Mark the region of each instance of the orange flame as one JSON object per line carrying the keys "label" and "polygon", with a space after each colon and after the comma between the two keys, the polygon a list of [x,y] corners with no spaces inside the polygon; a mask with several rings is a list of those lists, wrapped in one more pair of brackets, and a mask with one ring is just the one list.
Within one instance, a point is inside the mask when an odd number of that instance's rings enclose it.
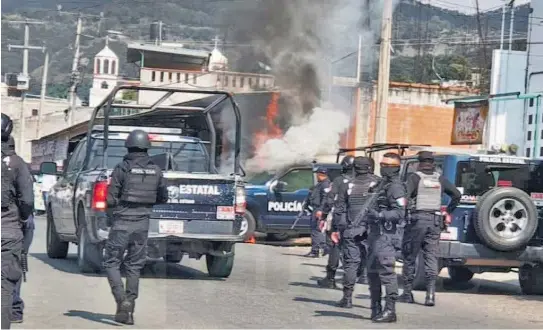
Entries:
{"label": "orange flame", "polygon": [[[281,94],[277,92],[273,92],[269,103],[266,112],[266,127],[262,130],[254,133],[254,149],[257,154],[256,157],[258,157],[258,152],[265,142],[271,139],[277,138],[283,135],[283,132],[279,126],[275,122],[279,112],[278,102]],[[264,159],[258,159],[259,167],[264,168]]]}

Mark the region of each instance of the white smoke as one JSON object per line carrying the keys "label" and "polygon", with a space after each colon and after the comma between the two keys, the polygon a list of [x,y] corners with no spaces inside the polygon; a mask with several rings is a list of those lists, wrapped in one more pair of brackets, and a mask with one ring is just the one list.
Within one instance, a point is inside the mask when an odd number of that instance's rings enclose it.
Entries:
{"label": "white smoke", "polygon": [[340,134],[346,130],[350,123],[349,116],[341,111],[334,109],[328,109],[317,107],[312,113],[304,124],[290,127],[283,137],[267,140],[259,149],[254,157],[246,162],[245,167],[248,172],[253,173],[264,170],[271,172],[278,170],[284,167],[285,165],[313,161],[316,155],[331,154],[336,153],[339,146]]}

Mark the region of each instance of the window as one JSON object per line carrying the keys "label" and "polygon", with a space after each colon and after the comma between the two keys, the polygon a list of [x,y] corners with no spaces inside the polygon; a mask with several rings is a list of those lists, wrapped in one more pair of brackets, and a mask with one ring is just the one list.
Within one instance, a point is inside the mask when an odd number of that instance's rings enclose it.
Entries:
{"label": "window", "polygon": [[152,71],[151,77],[151,81],[154,81],[152,82],[156,81],[156,72],[154,71]]}
{"label": "window", "polygon": [[[151,147],[148,151],[154,162],[165,170],[165,164],[171,154],[170,165],[168,167],[176,171],[192,173],[209,173],[209,158],[207,153],[203,144],[187,142],[153,141]],[[107,167],[111,169],[121,162],[126,153],[126,149],[124,146],[125,141],[118,139],[110,139],[108,145],[108,152]],[[93,143],[89,164],[89,168],[93,168],[98,165],[102,165],[103,155],[103,139],[96,139]]]}
{"label": "window", "polygon": [[184,75],[184,80],[185,84],[188,84],[189,79],[189,75],[190,74],[186,73]]}
{"label": "window", "polygon": [[72,173],[81,170],[85,159],[86,151],[86,140],[81,140],[83,141],[80,141],[76,148],[70,157],[70,159],[67,166],[66,173]]}
{"label": "window", "polygon": [[532,131],[528,131],[527,134],[527,141],[531,141],[532,137]]}
{"label": "window", "polygon": [[226,87],[228,87],[229,81],[229,79],[226,75],[224,78],[224,82],[223,86]]}
{"label": "window", "polygon": [[526,148],[525,158],[526,157],[530,157],[530,148]]}
{"label": "window", "polygon": [[163,82],[164,80],[164,72],[160,72],[160,82]]}
{"label": "window", "polygon": [[528,118],[528,123],[530,126],[533,122],[533,115],[529,115]]}
{"label": "window", "polygon": [[32,116],[37,116],[38,114],[38,109],[32,109]]}
{"label": "window", "polygon": [[98,74],[100,74],[101,70],[100,71],[100,66],[101,62],[100,59],[96,59],[95,69],[95,73]]}
{"label": "window", "polygon": [[543,139],[543,130],[541,130],[540,135],[540,139]]}
{"label": "window", "polygon": [[177,83],[180,83],[181,79],[181,73],[178,72],[177,75]]}
{"label": "window", "polygon": [[236,77],[232,77],[232,87],[236,87]]}
{"label": "window", "polygon": [[169,74],[169,81],[171,82],[173,79],[173,74],[171,71]]}
{"label": "window", "polygon": [[240,87],[243,88],[244,86],[244,81],[245,81],[244,77],[241,77],[240,80]]}
{"label": "window", "polygon": [[464,188],[463,195],[476,196],[481,196],[487,191],[498,186],[511,186],[525,191],[534,185],[530,182],[532,178],[532,172],[529,165],[506,164],[478,162],[473,161],[471,162],[459,162],[457,165],[456,182],[456,186]]}
{"label": "window", "polygon": [[109,86],[108,85],[106,81],[103,81],[101,84],[101,89],[108,89]]}
{"label": "window", "polygon": [[193,79],[192,80],[193,84],[197,84],[197,75],[195,74],[193,74]]}
{"label": "window", "polygon": [[540,147],[540,157],[543,157],[543,147]]}
{"label": "window", "polygon": [[252,78],[250,78],[249,77],[248,82],[249,87],[252,87]]}
{"label": "window", "polygon": [[279,180],[286,183],[285,192],[295,192],[302,189],[308,189],[313,186],[314,182],[314,178],[313,173],[311,169],[294,169],[289,172]]}
{"label": "window", "polygon": [[112,61],[111,70],[111,74],[115,75],[117,71],[116,70],[116,61],[114,60]]}
{"label": "window", "polygon": [[103,73],[105,74],[109,74],[109,60],[107,59],[104,60],[103,69]]}

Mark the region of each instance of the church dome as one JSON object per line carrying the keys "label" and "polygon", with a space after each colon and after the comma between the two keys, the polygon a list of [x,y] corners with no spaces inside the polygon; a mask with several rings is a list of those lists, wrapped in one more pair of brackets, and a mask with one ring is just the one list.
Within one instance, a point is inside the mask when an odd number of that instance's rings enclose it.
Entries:
{"label": "church dome", "polygon": [[227,66],[228,62],[227,58],[216,48],[215,47],[211,53],[210,60],[209,64],[210,70],[225,70]]}

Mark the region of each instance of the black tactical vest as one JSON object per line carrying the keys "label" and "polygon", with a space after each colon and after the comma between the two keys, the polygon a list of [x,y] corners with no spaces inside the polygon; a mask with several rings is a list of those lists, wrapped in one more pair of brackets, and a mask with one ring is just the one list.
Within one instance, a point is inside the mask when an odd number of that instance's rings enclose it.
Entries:
{"label": "black tactical vest", "polygon": [[154,163],[149,163],[144,167],[137,164],[130,164],[129,168],[124,181],[120,200],[126,202],[146,204],[152,204],[156,203],[160,177],[159,169]]}
{"label": "black tactical vest", "polygon": [[375,177],[368,175],[366,176],[353,178],[348,184],[348,188],[347,192],[348,196],[347,200],[348,212],[347,211],[348,218],[348,222],[351,223],[355,220],[361,211],[365,203],[369,196],[369,191],[372,186],[377,184]]}
{"label": "black tactical vest", "polygon": [[10,158],[2,153],[1,184],[2,184],[1,201],[1,207],[6,208],[10,206],[14,201],[14,194],[15,190],[13,174],[11,169],[9,167],[8,163]]}

